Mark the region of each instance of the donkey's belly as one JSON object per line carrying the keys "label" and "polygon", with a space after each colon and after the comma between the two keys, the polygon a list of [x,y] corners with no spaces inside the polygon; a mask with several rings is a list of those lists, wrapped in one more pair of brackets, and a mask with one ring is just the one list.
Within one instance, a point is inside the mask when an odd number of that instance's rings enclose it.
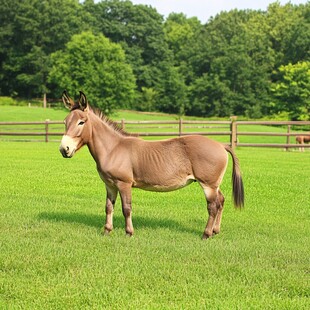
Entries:
{"label": "donkey's belly", "polygon": [[134,182],[133,187],[138,188],[149,191],[161,192],[165,192],[177,190],[186,186],[190,184],[195,181],[195,180],[194,176],[190,175],[185,178],[181,180],[172,180],[166,181],[168,180],[164,180],[161,182],[146,182],[140,181]]}

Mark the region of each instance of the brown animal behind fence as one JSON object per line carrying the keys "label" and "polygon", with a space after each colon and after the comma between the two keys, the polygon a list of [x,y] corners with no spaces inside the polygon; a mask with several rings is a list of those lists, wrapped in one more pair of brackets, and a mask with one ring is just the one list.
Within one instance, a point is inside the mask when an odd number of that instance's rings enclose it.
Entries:
{"label": "brown animal behind fence", "polygon": [[298,149],[303,152],[304,151],[304,147],[302,145],[304,145],[306,143],[310,143],[310,136],[297,136],[296,139],[296,143],[301,145],[301,147]]}
{"label": "brown animal behind fence", "polygon": [[161,141],[148,141],[132,136],[119,128],[116,124],[91,108],[88,103],[85,95],[81,91],[79,100],[76,104],[64,91],[63,96],[64,104],[71,110],[65,120],[66,130],[61,142],[60,151],[64,158],[71,158],[83,145],[87,145],[92,156],[96,162],[98,172],[106,187],[107,196],[106,201],[106,220],[103,231],[107,234],[113,229],[113,212],[117,194],[120,194],[123,214],[125,218],[125,230],[127,235],[131,236],[134,232],[132,221],[132,187],[153,191],[172,191],[183,187],[195,181],[199,182],[205,194],[209,216],[203,235],[204,239],[219,233],[224,203],[224,197],[220,190],[220,185],[225,173],[228,161],[227,152],[231,154],[233,161],[233,168],[232,177],[234,205],[239,208],[244,205],[244,195],[243,184],[238,160],[231,148],[220,143],[198,135],[187,136]]}

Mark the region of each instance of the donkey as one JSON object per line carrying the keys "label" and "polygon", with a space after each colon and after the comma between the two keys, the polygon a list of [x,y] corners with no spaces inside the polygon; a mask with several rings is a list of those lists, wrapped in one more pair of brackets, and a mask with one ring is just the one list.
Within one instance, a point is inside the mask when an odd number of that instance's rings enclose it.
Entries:
{"label": "donkey", "polygon": [[176,190],[186,186],[195,181],[199,182],[204,192],[206,198],[209,217],[203,235],[204,240],[220,232],[221,221],[224,203],[224,197],[219,188],[227,167],[229,152],[233,161],[232,182],[234,205],[240,209],[244,204],[244,189],[238,160],[231,148],[215,141],[199,135],[193,135],[158,141],[146,141],[136,136],[131,135],[119,128],[117,124],[90,106],[84,93],[80,92],[79,100],[75,103],[64,90],[62,97],[64,104],[71,111],[64,121],[66,129],[60,145],[60,151],[64,158],[71,158],[83,145],[87,145],[90,152],[97,165],[97,170],[106,188],[106,219],[104,227],[104,234],[109,234],[113,229],[113,213],[117,194],[120,194],[123,214],[125,219],[125,231],[128,236],[132,236],[134,232],[132,221],[132,188],[138,188],[151,191],[164,192]]}

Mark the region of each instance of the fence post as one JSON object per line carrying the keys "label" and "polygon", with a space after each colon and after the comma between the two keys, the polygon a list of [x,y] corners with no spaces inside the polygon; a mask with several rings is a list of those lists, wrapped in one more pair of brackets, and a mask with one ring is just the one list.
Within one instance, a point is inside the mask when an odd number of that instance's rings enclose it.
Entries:
{"label": "fence post", "polygon": [[179,120],[179,136],[181,136],[183,131],[183,121],[181,117]]}
{"label": "fence post", "polygon": [[121,122],[121,129],[124,130],[125,130],[125,119],[122,119]]}
{"label": "fence post", "polygon": [[231,122],[230,127],[231,132],[230,141],[231,148],[234,149],[236,147],[237,141],[237,125],[236,120],[237,122],[237,116],[231,116],[230,118]]}
{"label": "fence post", "polygon": [[[287,132],[288,133],[286,134],[290,134],[291,128],[291,125],[288,125]],[[290,135],[288,135],[287,138],[286,144],[287,143],[288,144],[290,144]],[[286,151],[289,151],[289,149],[290,148],[286,147]]]}
{"label": "fence post", "polygon": [[49,121],[51,120],[47,119],[45,121],[45,142],[48,142],[48,131],[49,127],[48,129]]}

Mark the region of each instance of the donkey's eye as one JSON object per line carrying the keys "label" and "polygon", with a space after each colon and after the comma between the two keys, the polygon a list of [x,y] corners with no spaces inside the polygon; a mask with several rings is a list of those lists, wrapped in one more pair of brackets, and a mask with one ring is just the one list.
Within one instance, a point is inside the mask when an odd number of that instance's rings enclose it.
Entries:
{"label": "donkey's eye", "polygon": [[84,125],[85,121],[80,121],[78,124],[79,126]]}

